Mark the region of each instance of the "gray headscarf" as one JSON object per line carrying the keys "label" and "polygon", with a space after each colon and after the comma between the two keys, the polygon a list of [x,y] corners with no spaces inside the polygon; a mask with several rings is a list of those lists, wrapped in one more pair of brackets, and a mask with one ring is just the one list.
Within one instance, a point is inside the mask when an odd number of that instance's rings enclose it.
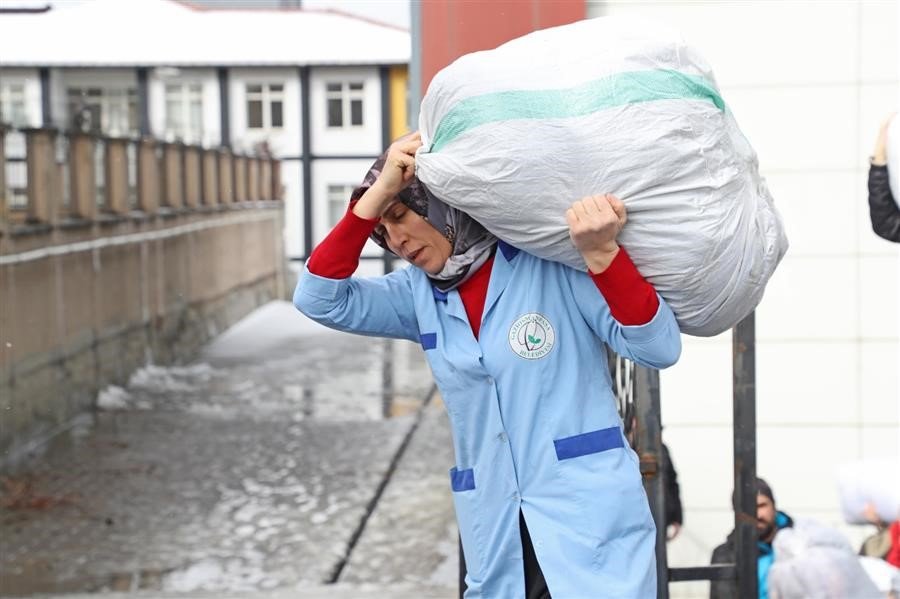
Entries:
{"label": "gray headscarf", "polygon": [[[488,260],[497,241],[496,237],[485,229],[482,225],[463,212],[449,206],[434,196],[415,176],[412,183],[396,196],[399,201],[421,216],[446,237],[452,247],[451,255],[440,273],[428,276],[440,291],[446,292],[459,286],[478,270]],[[367,173],[361,185],[354,190],[351,196],[351,203],[360,199],[367,189],[372,186],[382,171],[386,160],[387,151],[376,160]],[[387,251],[391,251],[382,236],[373,232],[370,238]]]}

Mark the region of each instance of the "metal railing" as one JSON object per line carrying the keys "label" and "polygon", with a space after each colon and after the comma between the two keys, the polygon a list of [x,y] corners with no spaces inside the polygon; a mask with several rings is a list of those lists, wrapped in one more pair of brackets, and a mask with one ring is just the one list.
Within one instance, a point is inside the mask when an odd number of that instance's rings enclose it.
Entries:
{"label": "metal railing", "polygon": [[[179,212],[217,205],[244,205],[259,201],[282,200],[284,191],[280,181],[280,162],[271,156],[234,154],[229,148],[207,148],[165,143],[152,139],[126,139],[79,132],[62,132],[54,128],[14,129],[0,125],[0,235],[55,225],[64,220],[71,226],[98,220],[108,223],[130,216],[158,215],[162,206]],[[236,176],[232,169],[235,163],[254,176]],[[232,184],[216,186],[216,177],[223,181],[240,181],[240,190]]]}

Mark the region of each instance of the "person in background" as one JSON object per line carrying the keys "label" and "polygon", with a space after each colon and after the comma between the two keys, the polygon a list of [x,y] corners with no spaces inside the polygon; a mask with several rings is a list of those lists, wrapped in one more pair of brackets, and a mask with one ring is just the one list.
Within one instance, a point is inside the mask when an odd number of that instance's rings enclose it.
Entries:
{"label": "person in background", "polygon": [[[778,530],[793,526],[793,520],[785,513],[777,510],[773,492],[767,482],[761,478],[756,478],[757,496],[757,559],[758,593],[759,599],[768,599],[767,579],[769,570],[775,558],[772,543]],[[735,563],[736,553],[735,544],[735,532],[731,531],[725,542],[714,549],[711,560],[711,564]],[[712,581],[710,589],[710,599],[732,599],[737,596],[737,589],[735,580]],[[731,501],[734,505],[734,494]]]}
{"label": "person in background", "polygon": [[667,540],[674,540],[679,534],[683,524],[683,512],[682,503],[680,497],[680,489],[677,477],[677,473],[672,462],[669,450],[665,443],[662,443],[662,454],[661,461],[664,474],[665,488],[665,521],[667,529]]}
{"label": "person in background", "polygon": [[894,198],[890,187],[887,160],[887,139],[889,126],[896,113],[885,119],[880,129],[873,154],[870,159],[870,167],[868,179],[868,198],[871,222],[873,230],[878,236],[889,241],[900,243],[900,206],[897,202],[899,198]]}

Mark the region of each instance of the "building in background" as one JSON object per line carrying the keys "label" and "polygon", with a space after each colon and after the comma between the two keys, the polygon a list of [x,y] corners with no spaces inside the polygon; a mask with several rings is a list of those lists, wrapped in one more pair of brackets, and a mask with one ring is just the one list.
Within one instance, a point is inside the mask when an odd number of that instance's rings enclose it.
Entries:
{"label": "building in background", "polygon": [[[70,4],[59,3],[50,11],[0,15],[0,121],[18,127],[52,126],[114,136],[151,135],[162,139],[249,152],[264,147],[281,159],[286,208],[285,245],[288,257],[303,258],[346,210],[349,193],[387,143],[407,131],[407,67],[410,51],[409,33],[404,29],[330,10],[300,10],[288,8],[252,8],[254,2],[230,2],[225,10],[169,0],[87,0]],[[15,160],[25,153],[12,134],[7,141],[9,196],[14,208],[24,189],[24,181],[18,181]],[[372,244],[365,252],[380,256],[381,250]]]}
{"label": "building in background", "polygon": [[[867,212],[866,163],[882,119],[900,106],[898,2],[861,1],[810,4],[806,2],[572,2],[513,0],[504,2],[431,0],[413,3],[411,85],[415,107],[435,72],[463,53],[490,48],[533,30],[582,18],[612,15],[639,15],[666,23],[680,30],[713,67],[722,94],[756,151],[790,238],[792,247],[770,282],[756,316],[758,472],[773,485],[779,504],[795,516],[813,517],[842,528],[855,544],[870,530],[842,524],[835,474],[839,462],[900,455],[900,250],[872,233]],[[732,528],[732,353],[730,333],[711,338],[685,337],[681,362],[661,375],[664,435],[678,469],[685,511],[684,531],[668,546],[669,566],[703,565]],[[708,597],[708,582],[670,584],[671,597]],[[798,29],[797,23],[814,23],[813,27]]]}

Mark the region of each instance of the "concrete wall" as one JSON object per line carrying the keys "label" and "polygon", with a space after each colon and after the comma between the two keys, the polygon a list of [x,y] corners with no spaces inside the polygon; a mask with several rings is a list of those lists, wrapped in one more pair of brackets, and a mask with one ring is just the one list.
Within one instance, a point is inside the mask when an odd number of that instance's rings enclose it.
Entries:
{"label": "concrete wall", "polygon": [[[796,517],[814,517],[842,528],[855,545],[871,528],[843,525],[834,471],[838,463],[854,459],[898,456],[900,439],[900,333],[898,329],[900,246],[879,239],[871,232],[866,203],[867,158],[873,148],[880,120],[899,105],[898,3],[865,1],[824,3],[790,2],[767,3],[623,2],[589,3],[589,16],[639,14],[676,26],[712,65],[723,95],[756,151],[791,240],[791,249],[772,279],[757,313],[758,472],[772,484],[779,506]],[[712,550],[732,528],[731,350],[729,333],[709,340],[685,336],[682,362],[661,374],[663,433],[679,472],[686,522],[680,537],[669,545],[670,566],[707,564]],[[670,588],[673,597],[706,597],[706,583],[675,583]]]}
{"label": "concrete wall", "polygon": [[[202,344],[266,301],[286,297],[282,236],[283,210],[279,187],[271,182],[270,168],[278,169],[278,163],[236,156],[234,163],[246,163],[256,186],[241,194],[207,193],[202,206],[196,193],[183,205],[166,196],[173,170],[159,171],[152,140],[141,142],[139,206],[130,209],[117,200],[99,208],[93,204],[93,178],[93,162],[78,159],[82,150],[91,156],[93,140],[83,136],[70,143],[72,180],[85,188],[80,210],[67,210],[59,204],[60,171],[52,169],[54,131],[29,131],[29,205],[24,218],[0,220],[0,468],[16,461],[31,446],[67,427],[74,417],[93,408],[98,390],[110,384],[125,384],[133,370],[149,362],[163,364],[189,360]],[[166,145],[165,152],[183,152],[185,187],[196,191],[202,174],[199,148]],[[110,160],[107,181],[119,180],[125,162]],[[108,153],[118,142],[105,140]],[[230,169],[216,172],[230,180]]]}

